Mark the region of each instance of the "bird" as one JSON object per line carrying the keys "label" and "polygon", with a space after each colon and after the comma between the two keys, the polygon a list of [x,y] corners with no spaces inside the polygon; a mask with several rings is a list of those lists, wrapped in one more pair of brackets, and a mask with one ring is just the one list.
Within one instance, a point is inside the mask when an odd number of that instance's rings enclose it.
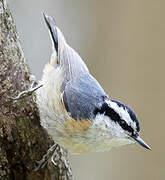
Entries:
{"label": "bird", "polygon": [[112,148],[130,144],[137,143],[147,149],[152,150],[140,137],[140,126],[139,121],[134,111],[128,106],[119,101],[109,97],[97,80],[92,76],[86,65],[78,53],[74,49],[70,47],[65,39],[63,34],[56,24],[52,17],[44,14],[44,18],[48,28],[52,43],[52,54],[49,62],[45,65],[42,78],[40,83],[44,85],[41,88],[37,90],[37,104],[39,109],[41,126],[45,129],[55,142],[72,154],[84,154],[94,152],[101,152],[108,151]]}

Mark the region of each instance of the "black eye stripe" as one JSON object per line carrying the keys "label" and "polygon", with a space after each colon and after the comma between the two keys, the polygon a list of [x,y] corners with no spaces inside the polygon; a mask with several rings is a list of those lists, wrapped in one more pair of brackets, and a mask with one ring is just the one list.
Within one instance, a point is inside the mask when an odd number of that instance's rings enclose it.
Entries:
{"label": "black eye stripe", "polygon": [[100,109],[98,108],[97,108],[94,110],[94,114],[97,115],[98,113],[106,115],[106,116],[110,117],[110,119],[116,123],[117,123],[121,126],[123,130],[130,132],[132,135],[134,132],[134,131],[132,127],[130,126],[122,119],[121,118],[118,113],[113,110],[115,109],[113,109],[110,107],[109,107],[107,103],[103,103],[103,104]]}
{"label": "black eye stripe", "polygon": [[126,124],[124,120],[120,120],[119,123],[121,126]]}
{"label": "black eye stripe", "polygon": [[117,114],[113,109],[109,107],[107,103],[103,103],[103,104],[100,109],[98,108],[97,107],[94,111],[94,115],[97,115],[98,113],[103,114],[109,117],[114,121],[117,122],[121,120],[119,114],[118,116],[118,112]]}
{"label": "black eye stripe", "polygon": [[134,132],[133,128],[127,124],[124,120],[122,120],[118,122],[122,128],[123,129],[129,132],[131,132],[132,135]]}
{"label": "black eye stripe", "polygon": [[112,100],[110,101],[117,103],[119,107],[121,107],[125,108],[126,107],[131,118],[136,124],[136,129],[138,133],[140,130],[140,125],[135,113],[130,109],[131,108],[127,106],[118,101],[110,99]]}

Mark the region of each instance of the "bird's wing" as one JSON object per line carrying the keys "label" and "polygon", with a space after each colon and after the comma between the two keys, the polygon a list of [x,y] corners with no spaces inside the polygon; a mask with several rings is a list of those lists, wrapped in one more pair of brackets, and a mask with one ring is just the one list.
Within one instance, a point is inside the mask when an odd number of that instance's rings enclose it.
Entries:
{"label": "bird's wing", "polygon": [[50,16],[44,15],[46,23],[47,23],[49,29],[53,44],[53,49],[56,53],[57,63],[60,67],[61,68],[63,73],[62,76],[63,77],[61,90],[63,93],[63,101],[66,108],[71,117],[75,119],[91,119],[93,115],[93,110],[94,112],[95,108],[99,106],[103,100],[103,96],[106,96],[104,91],[97,81],[91,76],[89,72],[87,67],[77,52],[68,45],[62,33],[59,28],[56,27],[54,20]]}
{"label": "bird's wing", "polygon": [[75,119],[91,119],[93,115],[94,110],[100,106],[102,105],[103,99],[106,95],[104,91],[100,85],[89,73],[84,73],[86,74],[83,74],[79,77],[70,81],[66,84],[64,88],[63,99],[64,104],[70,116]]}

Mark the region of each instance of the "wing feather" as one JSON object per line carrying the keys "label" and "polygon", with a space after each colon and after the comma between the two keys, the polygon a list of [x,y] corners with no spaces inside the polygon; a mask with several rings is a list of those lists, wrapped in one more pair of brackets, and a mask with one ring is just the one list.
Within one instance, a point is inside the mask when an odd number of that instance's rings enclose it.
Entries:
{"label": "wing feather", "polygon": [[78,78],[72,80],[67,83],[64,89],[63,97],[63,101],[65,106],[71,117],[77,120],[78,119],[91,119],[93,116],[94,109],[97,108],[101,105],[103,101],[103,97],[107,96],[106,95],[104,91],[100,85],[89,73],[84,73],[86,74],[83,74]]}

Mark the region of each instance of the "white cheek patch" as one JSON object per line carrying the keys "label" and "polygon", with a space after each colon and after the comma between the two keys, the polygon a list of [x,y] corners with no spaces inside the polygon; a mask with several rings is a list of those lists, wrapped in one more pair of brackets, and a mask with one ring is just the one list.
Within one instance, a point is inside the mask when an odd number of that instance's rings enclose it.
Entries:
{"label": "white cheek patch", "polygon": [[125,135],[124,131],[118,124],[113,121],[107,116],[106,116],[103,114],[98,114],[99,115],[96,115],[94,123],[93,121],[93,126],[97,126],[103,130],[106,131],[110,132],[111,135],[115,137],[125,137]]}

